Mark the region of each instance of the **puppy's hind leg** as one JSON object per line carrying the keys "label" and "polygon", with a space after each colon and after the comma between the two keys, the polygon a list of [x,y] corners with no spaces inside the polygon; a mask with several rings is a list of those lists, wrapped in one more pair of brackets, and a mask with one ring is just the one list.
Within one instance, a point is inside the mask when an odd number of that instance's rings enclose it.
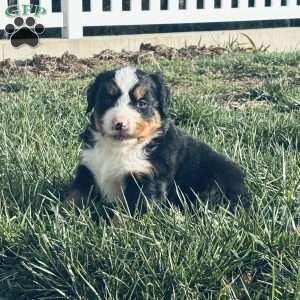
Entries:
{"label": "puppy's hind leg", "polygon": [[220,167],[215,175],[216,184],[217,184],[224,194],[229,202],[229,207],[232,211],[239,204],[244,207],[247,207],[249,204],[249,194],[246,187],[245,182],[244,175],[240,167],[235,163],[231,161],[224,158],[220,163]]}

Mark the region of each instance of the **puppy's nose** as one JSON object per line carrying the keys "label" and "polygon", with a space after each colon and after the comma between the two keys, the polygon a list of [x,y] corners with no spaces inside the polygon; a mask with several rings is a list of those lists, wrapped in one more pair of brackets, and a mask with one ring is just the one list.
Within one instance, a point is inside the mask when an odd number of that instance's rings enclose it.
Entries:
{"label": "puppy's nose", "polygon": [[129,124],[128,120],[122,119],[124,120],[114,120],[113,123],[113,129],[117,131],[124,131],[128,130],[129,126]]}

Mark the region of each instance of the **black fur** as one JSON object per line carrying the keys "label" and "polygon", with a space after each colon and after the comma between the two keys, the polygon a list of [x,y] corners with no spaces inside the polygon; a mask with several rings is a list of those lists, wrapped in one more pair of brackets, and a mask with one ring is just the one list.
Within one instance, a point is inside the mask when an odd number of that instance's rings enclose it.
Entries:
{"label": "black fur", "polygon": [[[195,200],[195,193],[205,200],[213,203],[226,200],[233,209],[238,203],[245,204],[248,199],[242,171],[238,165],[215,151],[207,145],[187,135],[175,126],[169,117],[168,108],[169,92],[161,76],[154,74],[148,74],[138,70],[137,75],[140,81],[149,88],[145,97],[149,104],[149,111],[140,113],[146,118],[151,113],[150,108],[154,108],[159,112],[161,119],[161,134],[153,139],[146,147],[146,151],[149,155],[149,159],[155,170],[153,176],[145,175],[129,174],[125,180],[125,194],[130,211],[134,212],[137,202],[145,196],[148,200],[157,201],[167,198],[172,203],[180,206],[181,202],[178,197],[178,187],[191,203]],[[118,87],[116,86],[115,96],[106,96],[103,87],[105,82],[114,76],[115,71],[109,71],[100,74],[89,88],[87,95],[88,106],[87,111],[95,111],[100,115],[113,106],[118,96]],[[83,195],[88,193],[95,184],[91,173],[85,166],[79,166],[76,178],[73,184],[72,188],[79,191]],[[94,147],[87,133],[84,140],[90,147]],[[211,194],[212,189],[217,192]]]}

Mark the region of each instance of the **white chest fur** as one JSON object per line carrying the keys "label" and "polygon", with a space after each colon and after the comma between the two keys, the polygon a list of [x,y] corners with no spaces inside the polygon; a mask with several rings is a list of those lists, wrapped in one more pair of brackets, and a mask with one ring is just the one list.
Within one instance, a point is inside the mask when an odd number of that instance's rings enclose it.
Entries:
{"label": "white chest fur", "polygon": [[124,190],[124,178],[129,174],[149,174],[152,170],[152,165],[147,159],[144,149],[145,144],[137,144],[136,140],[122,141],[122,142],[96,135],[96,143],[93,148],[85,149],[82,153],[82,158],[81,163],[87,167],[93,173],[96,183],[102,194],[106,199],[108,201],[114,201],[118,199],[122,199],[122,190]]}

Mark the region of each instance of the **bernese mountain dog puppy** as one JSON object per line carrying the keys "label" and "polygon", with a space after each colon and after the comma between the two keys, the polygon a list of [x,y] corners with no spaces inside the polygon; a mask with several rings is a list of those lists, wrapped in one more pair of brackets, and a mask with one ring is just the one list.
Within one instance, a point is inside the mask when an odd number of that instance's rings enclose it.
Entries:
{"label": "bernese mountain dog puppy", "polygon": [[170,119],[168,109],[169,91],[161,76],[157,74],[150,74],[131,67],[126,67],[116,70],[106,71],[98,75],[96,79],[90,86],[87,93],[87,113],[90,113],[90,123],[84,135],[85,147],[82,152],[76,176],[67,199],[77,202],[88,197],[93,190],[103,199],[110,202],[121,201],[132,214],[137,207],[137,202],[142,205],[138,207],[144,210],[148,201],[161,201],[165,198],[166,202],[181,206],[181,195],[184,195],[188,202],[193,203],[197,196],[213,202],[217,199],[226,199],[231,207],[235,207],[238,202],[242,203],[246,197],[246,191],[243,174],[238,165],[212,149],[207,145],[186,134],[174,125]]}

